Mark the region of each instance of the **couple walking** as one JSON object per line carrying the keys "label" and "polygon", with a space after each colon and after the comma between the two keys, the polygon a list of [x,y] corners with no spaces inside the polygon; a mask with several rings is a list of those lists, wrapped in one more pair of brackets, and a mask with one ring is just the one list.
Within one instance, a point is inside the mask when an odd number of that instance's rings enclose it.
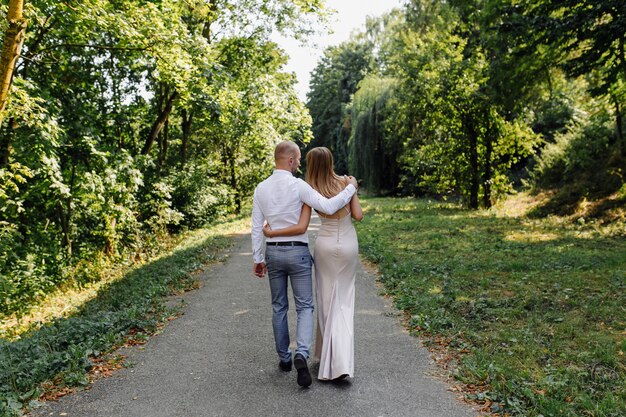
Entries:
{"label": "couple walking", "polygon": [[[311,267],[315,264],[318,328],[316,339],[315,355],[320,361],[318,379],[329,380],[352,377],[354,369],[354,351],[353,322],[355,291],[355,273],[358,256],[358,242],[351,218],[362,220],[362,212],[356,192],[357,183],[355,177],[341,177],[334,174],[332,154],[327,148],[319,147],[308,151],[306,181],[293,177],[300,165],[301,152],[296,144],[284,140],[275,147],[275,169],[272,175],[257,186],[254,195],[252,214],[252,244],[254,264],[253,271],[256,276],[263,277],[268,274],[273,309],[272,322],[276,348],[279,358],[279,368],[287,373],[292,369],[292,357],[287,317],[288,309],[288,281],[290,279],[297,313],[296,347],[293,363],[298,373],[297,383],[306,388],[312,381],[307,362],[310,355],[314,327]],[[320,214],[322,225],[316,242],[314,262],[309,251],[307,229],[311,215],[311,207]],[[266,238],[265,256],[262,249],[264,234]]]}

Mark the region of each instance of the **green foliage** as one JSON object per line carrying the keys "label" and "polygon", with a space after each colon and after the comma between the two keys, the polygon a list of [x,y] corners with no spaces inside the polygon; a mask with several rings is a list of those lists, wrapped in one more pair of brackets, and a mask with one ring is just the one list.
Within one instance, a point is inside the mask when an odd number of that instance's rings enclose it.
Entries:
{"label": "green foliage", "polygon": [[165,181],[152,183],[150,190],[145,195],[145,200],[142,205],[148,209],[143,213],[144,219],[144,223],[150,231],[148,236],[152,239],[158,240],[168,233],[168,226],[172,225],[176,225],[182,221],[183,215],[176,210],[172,208],[172,197],[173,187]]}
{"label": "green foliage", "polygon": [[542,136],[548,142],[553,142],[555,135],[566,131],[567,127],[574,118],[574,107],[568,97],[560,94],[556,94],[550,97],[545,101],[539,104],[539,108],[536,113],[537,117],[533,126],[533,130]]}
{"label": "green foliage", "polygon": [[27,313],[31,306],[56,287],[67,284],[84,285],[95,279],[98,266],[157,250],[164,235],[188,227],[197,227],[217,220],[220,216],[239,211],[257,183],[268,172],[272,146],[281,139],[294,139],[305,145],[310,139],[310,118],[294,93],[294,77],[282,71],[287,57],[269,38],[274,30],[298,37],[306,35],[326,13],[321,1],[250,0],[188,1],[165,0],[156,2],[135,1],[87,0],[78,7],[70,2],[39,0],[26,3],[28,30],[0,135],[0,272],[0,316]]}
{"label": "green foliage", "polygon": [[89,253],[91,248],[103,248],[108,255],[113,255],[127,247],[133,247],[137,245],[137,239],[141,226],[135,214],[140,208],[136,197],[143,184],[143,175],[136,166],[132,156],[124,151],[111,155],[100,154],[102,166],[100,172],[93,171],[84,173],[81,177],[83,181],[75,186],[72,198],[74,203],[75,217],[75,223],[82,226],[75,231],[76,240],[80,242],[77,246],[79,250]]}
{"label": "green foliage", "polygon": [[307,106],[313,120],[312,131],[314,136],[308,148],[322,146],[329,148],[333,152],[336,172],[340,174],[348,174],[349,160],[348,139],[351,133],[351,116],[347,108],[360,81],[373,69],[373,43],[361,34],[335,47],[331,47],[326,50],[321,60],[312,72]]}
{"label": "green foliage", "polygon": [[201,227],[230,212],[232,205],[229,186],[218,181],[219,176],[215,172],[211,172],[211,162],[203,164],[198,161],[194,161],[186,164],[185,169],[172,174],[167,178],[173,189],[172,198],[173,207],[183,215],[182,223],[191,228]]}
{"label": "green foliage", "polygon": [[[625,81],[626,74],[623,69],[624,62],[624,43],[626,39],[626,31],[623,24],[626,17],[626,5],[621,1],[573,0],[564,4],[552,1],[526,2],[522,7],[525,17],[526,30],[531,35],[527,46],[534,49],[539,45],[547,45],[555,55],[555,60],[563,60],[563,66],[570,74],[577,76],[597,72],[600,82],[594,89],[595,93],[604,94],[610,91],[616,83]],[[524,52],[533,53],[530,50]]]}
{"label": "green foliage", "polygon": [[20,199],[20,187],[27,182],[29,178],[32,178],[33,174],[32,170],[18,163],[13,163],[7,167],[0,169],[0,202],[1,210],[5,216],[14,216],[23,211],[23,203]]}
{"label": "green foliage", "polygon": [[444,340],[451,352],[461,356],[455,371],[456,378],[479,389],[469,397],[481,403],[492,401],[491,411],[517,416],[571,416],[592,415],[617,417],[626,413],[626,399],[623,388],[626,381],[626,363],[623,353],[624,306],[626,302],[623,255],[626,245],[623,237],[590,225],[566,225],[555,219],[539,220],[499,217],[489,212],[472,212],[455,205],[412,199],[365,199],[365,220],[357,225],[360,248],[365,256],[379,265],[380,279],[398,307],[407,313],[411,331],[423,337],[426,345],[439,346]]}
{"label": "green foliage", "polygon": [[411,193],[428,192],[446,195],[459,195],[471,207],[476,208],[481,194],[484,206],[490,206],[495,199],[510,189],[511,183],[507,176],[511,167],[532,152],[537,138],[522,120],[507,120],[494,95],[487,51],[474,44],[474,38],[464,36],[464,21],[460,16],[442,7],[434,12],[442,16],[440,21],[435,20],[425,28],[422,23],[406,22],[403,36],[395,42],[396,55],[392,55],[393,68],[399,75],[398,101],[400,110],[394,114],[391,124],[405,137],[405,148],[401,158],[405,169],[403,188]]}
{"label": "green foliage", "polygon": [[538,158],[536,166],[532,173],[531,183],[535,190],[550,189],[550,197],[530,213],[535,216],[557,215],[570,216],[580,222],[585,222],[585,218],[592,220],[597,219],[602,222],[614,221],[622,217],[626,199],[619,191],[624,188],[624,171],[623,160],[615,149],[615,132],[611,116],[606,112],[585,115],[569,125],[565,132],[557,134],[554,143],[547,144]]}
{"label": "green foliage", "polygon": [[[626,40],[623,22],[626,9],[611,2],[578,0],[572,2],[491,0],[437,2],[411,0],[400,10],[367,22],[366,30],[337,48],[329,48],[313,74],[308,106],[312,113],[315,139],[311,146],[325,145],[332,149],[340,168],[345,158],[341,144],[350,128],[348,165],[371,193],[380,194],[393,190],[410,195],[432,194],[452,198],[472,208],[489,207],[516,187],[531,184],[552,188],[581,177],[563,176],[558,164],[568,164],[589,180],[572,188],[572,192],[583,196],[587,187],[600,190],[608,177],[612,186],[603,188],[609,195],[623,184],[622,166],[626,153],[626,135],[624,131],[624,47]],[[592,142],[585,145],[588,149],[578,154],[560,152],[572,130],[591,114],[609,114],[612,119],[614,135],[608,120],[602,127],[583,134]],[[393,88],[383,88],[384,80],[392,80]]]}
{"label": "green foliage", "polygon": [[609,114],[603,112],[591,115],[587,118],[571,123],[565,132],[556,135],[554,143],[547,144],[538,160],[536,169],[533,173],[538,185],[549,186],[555,184],[562,184],[575,181],[588,173],[602,171],[601,163],[609,159],[611,152],[610,141],[614,132]]}

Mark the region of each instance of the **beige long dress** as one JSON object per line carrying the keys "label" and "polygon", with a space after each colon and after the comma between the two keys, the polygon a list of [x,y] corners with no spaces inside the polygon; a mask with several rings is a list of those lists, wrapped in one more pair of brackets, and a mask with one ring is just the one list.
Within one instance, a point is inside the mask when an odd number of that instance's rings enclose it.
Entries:
{"label": "beige long dress", "polygon": [[355,279],[358,256],[358,240],[349,212],[343,218],[335,219],[321,217],[321,226],[315,245],[314,260],[315,270],[318,324],[317,329],[315,355],[320,361],[318,380],[330,380],[345,375],[353,378],[354,370],[354,323]]}

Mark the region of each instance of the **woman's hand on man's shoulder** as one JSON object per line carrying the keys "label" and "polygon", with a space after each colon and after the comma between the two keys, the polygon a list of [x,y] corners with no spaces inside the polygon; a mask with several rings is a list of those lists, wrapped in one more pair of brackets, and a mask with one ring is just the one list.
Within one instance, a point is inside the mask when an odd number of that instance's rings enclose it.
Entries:
{"label": "woman's hand on man's shoulder", "polygon": [[355,177],[351,176],[344,176],[344,179],[345,177],[347,182],[346,185],[351,184],[356,188],[358,189],[358,183]]}

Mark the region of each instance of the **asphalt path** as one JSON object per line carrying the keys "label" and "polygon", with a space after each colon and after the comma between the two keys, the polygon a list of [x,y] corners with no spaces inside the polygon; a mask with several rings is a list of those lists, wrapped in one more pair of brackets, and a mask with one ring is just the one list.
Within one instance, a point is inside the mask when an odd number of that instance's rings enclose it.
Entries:
{"label": "asphalt path", "polygon": [[[441,378],[436,377],[437,369],[428,351],[402,328],[398,313],[381,294],[373,274],[360,267],[357,273],[355,317],[355,378],[339,382],[321,382],[316,379],[317,364],[312,360],[310,365],[314,381],[308,389],[297,386],[295,369],[288,374],[279,370],[272,336],[270,296],[266,278],[262,279],[253,276],[249,234],[237,236],[228,260],[224,263],[208,269],[199,276],[203,287],[184,295],[185,302],[184,315],[168,324],[161,333],[151,338],[146,345],[123,350],[130,366],[115,372],[112,377],[98,380],[89,389],[47,403],[33,412],[33,416],[105,417],[169,417],[266,416],[289,417],[293,416],[324,417],[474,417],[478,414],[458,398]],[[312,243],[319,227],[319,221],[315,216],[309,231]],[[293,304],[288,315],[294,336],[295,310]]]}

